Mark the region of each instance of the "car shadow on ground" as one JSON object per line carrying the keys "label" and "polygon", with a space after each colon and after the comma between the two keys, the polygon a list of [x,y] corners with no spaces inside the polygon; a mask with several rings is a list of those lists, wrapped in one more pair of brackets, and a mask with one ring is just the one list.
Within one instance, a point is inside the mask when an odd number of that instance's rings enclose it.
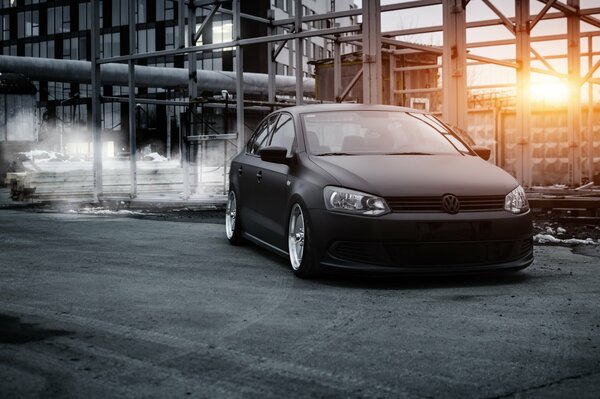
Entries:
{"label": "car shadow on ground", "polygon": [[315,280],[324,285],[333,286],[343,288],[353,288],[383,290],[430,289],[450,288],[483,287],[523,284],[531,280],[531,276],[525,270],[517,272],[489,272],[481,274],[432,275],[396,275],[390,276],[372,275],[352,275],[336,274],[324,275]]}
{"label": "car shadow on ground", "polygon": [[[440,275],[436,274],[426,275],[380,275],[364,273],[360,274],[337,273],[333,274],[324,274],[312,279],[298,279],[308,284],[318,284],[335,287],[346,288],[392,290],[417,289],[428,289],[493,286],[512,285],[527,283],[533,278],[528,272],[528,268],[520,271],[503,272],[499,271],[474,274],[462,274]],[[271,252],[253,244],[247,244],[246,247],[258,256],[262,257],[271,262],[265,262],[265,267],[272,267],[275,263],[281,268],[273,269],[274,273],[282,272],[289,273],[290,277],[293,277],[288,259]]]}

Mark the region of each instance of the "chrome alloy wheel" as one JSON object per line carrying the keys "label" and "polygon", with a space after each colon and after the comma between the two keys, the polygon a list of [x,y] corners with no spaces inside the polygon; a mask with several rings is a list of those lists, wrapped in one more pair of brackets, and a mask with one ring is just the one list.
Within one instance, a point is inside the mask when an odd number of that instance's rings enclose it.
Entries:
{"label": "chrome alloy wheel", "polygon": [[288,235],[288,246],[291,265],[294,270],[298,270],[301,265],[303,257],[305,237],[305,224],[302,210],[298,203],[293,205],[290,216]]}
{"label": "chrome alloy wheel", "polygon": [[225,223],[227,239],[231,239],[233,236],[235,231],[236,223],[237,203],[235,193],[232,191],[230,191],[227,202],[226,209]]}

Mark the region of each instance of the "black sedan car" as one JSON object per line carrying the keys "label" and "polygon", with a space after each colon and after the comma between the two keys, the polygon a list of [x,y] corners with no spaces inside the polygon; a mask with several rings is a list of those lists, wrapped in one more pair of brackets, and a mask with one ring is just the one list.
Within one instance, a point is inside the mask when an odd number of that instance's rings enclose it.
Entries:
{"label": "black sedan car", "polygon": [[241,153],[232,160],[226,216],[226,235],[233,245],[248,240],[289,258],[292,269],[298,277],[311,277],[322,271],[367,271],[379,273],[460,273],[523,269],[533,262],[532,221],[524,191],[512,176],[484,160],[449,128],[433,116],[416,110],[390,106],[371,106],[351,104],[293,106],[274,112],[262,121]]}

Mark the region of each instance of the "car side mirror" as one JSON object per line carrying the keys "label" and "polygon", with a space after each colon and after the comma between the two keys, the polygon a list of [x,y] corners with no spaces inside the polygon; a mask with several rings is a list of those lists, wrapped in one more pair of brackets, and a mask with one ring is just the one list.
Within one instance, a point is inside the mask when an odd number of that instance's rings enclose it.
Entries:
{"label": "car side mirror", "polygon": [[487,161],[490,157],[491,153],[491,148],[483,146],[477,145],[473,145],[475,146],[471,146],[471,147],[476,154],[483,159]]}
{"label": "car side mirror", "polygon": [[287,149],[283,147],[273,146],[264,148],[259,152],[261,160],[268,162],[283,164],[289,164],[291,158],[287,158]]}

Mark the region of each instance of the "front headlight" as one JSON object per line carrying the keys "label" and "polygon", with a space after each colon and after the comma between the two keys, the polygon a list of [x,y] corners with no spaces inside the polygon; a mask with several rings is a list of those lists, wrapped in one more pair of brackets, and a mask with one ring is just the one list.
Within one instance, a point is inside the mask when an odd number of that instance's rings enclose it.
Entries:
{"label": "front headlight", "polygon": [[378,216],[391,212],[385,200],[382,198],[365,193],[344,188],[332,186],[327,186],[324,190],[324,197],[327,210],[337,212],[341,212],[369,216]]}
{"label": "front headlight", "polygon": [[523,213],[529,210],[529,206],[524,189],[520,185],[509,193],[505,198],[505,210],[509,211],[516,214]]}

